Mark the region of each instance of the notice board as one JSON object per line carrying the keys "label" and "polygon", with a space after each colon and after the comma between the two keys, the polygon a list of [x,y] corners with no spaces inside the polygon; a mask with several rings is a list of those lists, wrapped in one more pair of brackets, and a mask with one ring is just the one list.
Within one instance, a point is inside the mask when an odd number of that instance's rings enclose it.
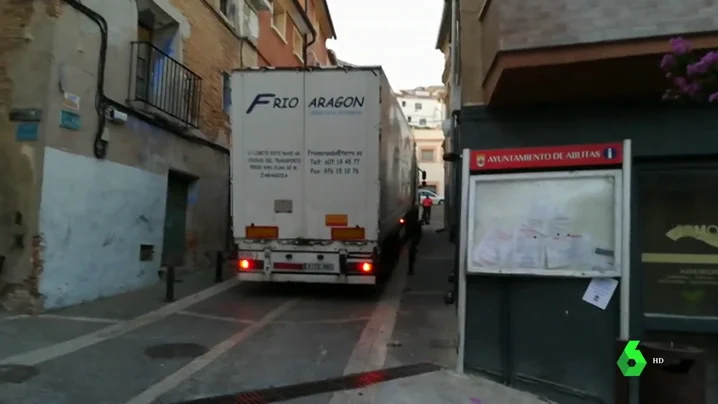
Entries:
{"label": "notice board", "polygon": [[605,170],[491,174],[470,176],[468,207],[467,273],[513,274],[572,277],[619,277],[621,272],[622,218],[622,173],[620,169]]}

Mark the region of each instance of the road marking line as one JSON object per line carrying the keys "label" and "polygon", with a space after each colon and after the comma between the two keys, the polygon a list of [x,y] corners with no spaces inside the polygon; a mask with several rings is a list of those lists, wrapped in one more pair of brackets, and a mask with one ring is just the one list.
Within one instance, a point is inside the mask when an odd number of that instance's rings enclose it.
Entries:
{"label": "road marking line", "polygon": [[158,309],[139,316],[133,319],[115,324],[70,340],[48,346],[0,360],[0,365],[14,364],[16,365],[35,366],[39,364],[71,353],[104,341],[127,333],[160,320],[185,309],[199,302],[207,299],[234,287],[239,283],[237,279],[231,279],[222,283],[217,284],[175,302],[166,305]]}
{"label": "road marking line", "polygon": [[[402,291],[406,288],[407,278],[407,270],[406,265],[397,265],[394,275],[384,291],[358,341],[343,372],[346,375],[382,369],[386,360],[388,345],[391,339],[401,301]],[[362,389],[362,396],[358,395],[356,391],[346,391],[334,393],[329,404],[364,403],[374,403],[376,399],[377,385]],[[405,263],[406,259],[399,261]]]}
{"label": "road marking line", "polygon": [[104,323],[115,324],[120,323],[124,320],[113,319],[107,318],[89,317],[81,316],[67,316],[51,314],[40,314],[34,317],[61,320],[77,321],[82,322],[87,322]]}
{"label": "road marking line", "polygon": [[309,320],[289,321],[291,320],[276,321],[275,324],[295,325],[312,324],[343,324],[357,322],[364,322],[370,320],[370,317],[355,317],[357,318],[339,319],[329,319]]}
{"label": "road marking line", "polygon": [[4,317],[0,317],[0,322],[16,320],[20,319],[31,318],[32,316],[25,314],[21,314],[17,315],[13,315]]}
{"label": "road marking line", "polygon": [[231,317],[210,315],[206,314],[189,311],[181,311],[176,314],[182,315],[205,319],[212,320],[228,322],[242,324],[253,324],[257,322],[253,320],[241,319]]}
{"label": "road marking line", "polygon": [[235,334],[211,348],[207,353],[195,359],[189,363],[128,401],[126,404],[149,404],[154,402],[157,398],[178,386],[184,381],[210,364],[235,346],[244,341],[271,323],[275,319],[297,304],[302,299],[294,299],[284,303],[270,312],[257,322],[251,325]]}

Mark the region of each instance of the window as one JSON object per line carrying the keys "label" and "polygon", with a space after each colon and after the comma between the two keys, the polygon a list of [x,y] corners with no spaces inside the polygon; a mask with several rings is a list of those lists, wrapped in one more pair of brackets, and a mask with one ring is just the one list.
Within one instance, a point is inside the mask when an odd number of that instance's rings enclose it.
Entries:
{"label": "window", "polygon": [[[148,100],[150,95],[149,92],[151,77],[153,71],[151,67],[152,49],[149,45],[144,45],[138,46],[136,77],[136,96],[141,99]],[[154,34],[152,29],[141,22],[138,22],[137,31],[137,41],[152,44]]]}
{"label": "window", "polygon": [[420,151],[420,161],[425,162],[434,162],[435,160],[435,150],[432,148],[422,148]]}
{"label": "window", "polygon": [[422,110],[422,104],[420,103],[415,103],[415,110],[417,111]]}
{"label": "window", "polygon": [[222,72],[222,105],[224,113],[229,113],[231,105],[231,75],[226,72]]}
{"label": "window", "polygon": [[404,107],[406,106],[406,101],[401,101],[401,106]]}
{"label": "window", "polygon": [[280,4],[275,2],[273,5],[273,12],[271,24],[275,32],[286,42],[287,13],[285,9],[282,8]]}
{"label": "window", "polygon": [[145,26],[141,23],[138,23],[137,32],[137,40],[141,42],[147,42],[152,43],[153,41],[153,32],[152,28]]}
{"label": "window", "polygon": [[260,31],[258,14],[255,8],[251,6],[248,2],[245,2],[244,19],[244,23],[248,30],[249,37],[255,40],[259,37],[259,31]]}
{"label": "window", "polygon": [[421,118],[419,121],[419,125],[424,126],[426,126],[427,122],[428,121],[424,118]]}
{"label": "window", "polygon": [[409,116],[407,118],[407,122],[411,123],[410,122],[413,120],[411,118],[413,117]]}
{"label": "window", "polygon": [[293,52],[299,59],[303,61],[303,37],[296,27],[293,27]]}
{"label": "window", "polygon": [[220,6],[219,6],[221,13],[225,15],[225,16],[229,16],[229,0],[220,0]]}
{"label": "window", "polygon": [[678,316],[715,318],[718,314],[718,295],[715,291],[718,275],[716,267],[718,242],[718,212],[714,207],[718,199],[718,191],[714,185],[718,179],[718,169],[709,166],[683,167],[662,166],[658,167],[647,167],[638,172],[639,230],[641,234],[640,243],[641,271],[643,276],[644,310],[654,316]]}

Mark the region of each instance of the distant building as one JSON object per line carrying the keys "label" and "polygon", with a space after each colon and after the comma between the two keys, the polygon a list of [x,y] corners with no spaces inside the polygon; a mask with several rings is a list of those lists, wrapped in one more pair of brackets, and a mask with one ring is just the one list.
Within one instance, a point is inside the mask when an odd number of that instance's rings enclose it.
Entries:
{"label": "distant building", "polygon": [[419,168],[425,171],[427,175],[426,180],[426,188],[430,189],[441,196],[445,196],[445,187],[443,151],[444,134],[440,128],[413,128],[414,135],[417,145],[416,149],[417,153],[417,159]]}
{"label": "distant building", "polygon": [[445,93],[443,86],[431,86],[427,87],[419,87],[409,90],[400,90],[395,93],[402,110],[414,132],[417,145],[417,156],[419,167],[427,173],[427,187],[443,197],[444,193],[444,172],[443,149],[444,135],[441,129],[441,125],[445,118],[446,109],[443,100]]}
{"label": "distant building", "polygon": [[446,110],[443,99],[445,91],[443,86],[418,87],[410,90],[401,90],[396,93],[397,98],[406,117],[410,125],[415,128],[439,128],[445,118]]}

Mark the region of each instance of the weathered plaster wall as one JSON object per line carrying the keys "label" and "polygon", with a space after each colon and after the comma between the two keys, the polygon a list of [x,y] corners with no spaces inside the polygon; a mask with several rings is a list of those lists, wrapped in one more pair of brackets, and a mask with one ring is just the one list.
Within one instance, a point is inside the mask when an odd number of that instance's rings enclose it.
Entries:
{"label": "weathered plaster wall", "polygon": [[483,80],[482,67],[483,65],[481,44],[483,39],[481,24],[479,21],[480,10],[484,0],[462,0],[460,3],[460,11],[459,15],[460,21],[460,64],[459,71],[462,89],[461,90],[462,105],[475,105],[483,103]]}
{"label": "weathered plaster wall", "polygon": [[[46,244],[44,273],[40,281],[40,293],[45,297],[44,304],[46,309],[66,306],[119,293],[156,282],[161,257],[167,180],[165,176],[125,165],[78,155],[47,147],[45,154],[44,175],[40,216],[40,229]],[[141,244],[153,245],[156,250],[152,261],[139,260]]]}
{"label": "weathered plaster wall", "polygon": [[[37,233],[37,211],[42,168],[43,140],[47,125],[46,92],[52,55],[51,46],[56,17],[59,11],[59,0],[18,2],[9,0],[0,0],[0,304],[8,309],[31,311],[37,303],[37,281],[42,271],[41,241]],[[34,108],[41,112],[39,122],[29,123],[10,122],[10,111],[16,108]],[[19,139],[17,135],[21,128],[30,129],[24,132],[29,138]]]}
{"label": "weathered plaster wall", "polygon": [[[100,37],[99,28],[93,21],[65,4],[56,29],[47,91],[47,171],[43,189],[40,232],[44,238],[46,269],[41,283],[47,307],[58,307],[120,292],[157,280],[161,254],[167,174],[172,168],[198,178],[188,198],[187,242],[185,266],[192,268],[212,266],[215,251],[224,249],[226,244],[229,165],[227,153],[182,138],[131,116],[125,124],[108,123],[109,144],[107,158],[101,161],[93,156],[93,141],[98,122],[95,105]],[[130,59],[130,42],[136,40],[137,9],[134,2],[88,0],[83,3],[105,17],[109,30],[105,91],[106,96],[122,104],[127,97]],[[77,131],[60,127],[64,96],[60,88],[81,98],[78,112],[82,121]],[[161,0],[169,14],[179,15],[176,36],[168,43],[175,57],[182,60],[184,39],[193,32],[177,10],[173,11],[167,0]],[[155,245],[155,259],[150,262],[139,262],[139,245],[145,243]]]}

